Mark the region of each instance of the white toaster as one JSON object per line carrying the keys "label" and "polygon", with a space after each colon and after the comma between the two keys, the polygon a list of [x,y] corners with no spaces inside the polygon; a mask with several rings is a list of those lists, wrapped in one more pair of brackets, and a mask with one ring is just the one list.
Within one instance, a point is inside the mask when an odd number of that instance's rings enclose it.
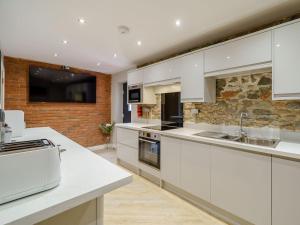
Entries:
{"label": "white toaster", "polygon": [[0,145],[0,204],[40,192],[56,187],[60,182],[61,177],[60,166],[60,152],[59,147],[54,145],[49,139],[39,139],[38,140],[26,141],[9,143]]}

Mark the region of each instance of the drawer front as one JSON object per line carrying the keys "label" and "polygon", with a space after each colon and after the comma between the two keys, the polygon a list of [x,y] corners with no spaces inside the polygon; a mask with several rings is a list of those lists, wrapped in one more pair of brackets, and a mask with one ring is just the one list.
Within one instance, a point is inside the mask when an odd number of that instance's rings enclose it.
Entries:
{"label": "drawer front", "polygon": [[262,63],[271,62],[271,31],[270,31],[244,38],[211,48],[205,51],[205,73],[224,70],[239,67],[252,65]]}
{"label": "drawer front", "polygon": [[118,143],[117,148],[117,157],[123,161],[137,167],[138,165],[138,150],[134,148],[121,144]]}
{"label": "drawer front", "polygon": [[117,128],[117,142],[121,144],[129,146],[133,148],[138,149],[138,131],[122,128]]}

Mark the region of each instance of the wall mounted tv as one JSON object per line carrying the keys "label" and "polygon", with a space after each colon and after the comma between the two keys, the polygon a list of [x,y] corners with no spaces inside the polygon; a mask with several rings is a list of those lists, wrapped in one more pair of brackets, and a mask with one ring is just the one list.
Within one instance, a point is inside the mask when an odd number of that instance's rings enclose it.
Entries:
{"label": "wall mounted tv", "polygon": [[87,103],[96,103],[96,77],[87,74],[79,73],[73,73],[67,70],[59,70],[53,69],[34,66],[29,66],[29,102],[64,102]]}

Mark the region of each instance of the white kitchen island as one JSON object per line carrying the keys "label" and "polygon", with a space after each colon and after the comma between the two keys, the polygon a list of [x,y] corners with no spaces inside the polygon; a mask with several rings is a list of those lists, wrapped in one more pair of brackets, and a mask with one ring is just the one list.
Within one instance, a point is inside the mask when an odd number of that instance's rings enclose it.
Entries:
{"label": "white kitchen island", "polygon": [[61,155],[61,174],[62,178],[59,186],[53,189],[8,203],[0,205],[0,225],[8,224],[13,225],[47,224],[66,225],[70,224],[75,225],[103,225],[103,196],[107,193],[131,182],[132,178],[131,174],[97,155],[49,127],[42,128],[31,128],[25,129],[25,133],[23,137],[16,140],[28,140],[44,138],[50,139],[53,143],[61,145],[60,149],[67,149]]}

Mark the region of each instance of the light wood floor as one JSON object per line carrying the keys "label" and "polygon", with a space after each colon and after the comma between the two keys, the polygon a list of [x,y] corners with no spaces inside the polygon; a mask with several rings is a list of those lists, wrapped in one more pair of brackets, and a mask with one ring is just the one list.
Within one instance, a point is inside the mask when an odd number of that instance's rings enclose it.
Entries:
{"label": "light wood floor", "polygon": [[[132,183],[110,193],[105,195],[104,212],[104,224],[107,225],[226,225],[226,224],[185,201],[173,194],[160,188],[154,184],[134,174],[134,178]],[[113,162],[116,162],[116,153],[112,150],[103,150],[96,153]]]}

